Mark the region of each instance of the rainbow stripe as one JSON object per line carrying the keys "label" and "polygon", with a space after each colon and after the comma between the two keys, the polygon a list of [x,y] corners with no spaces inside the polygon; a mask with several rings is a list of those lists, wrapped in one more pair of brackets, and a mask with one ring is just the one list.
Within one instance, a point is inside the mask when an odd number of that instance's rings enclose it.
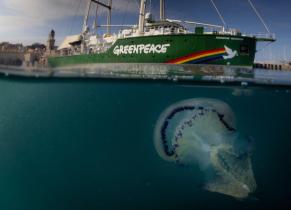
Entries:
{"label": "rainbow stripe", "polygon": [[195,64],[200,63],[204,63],[208,61],[214,61],[212,60],[222,59],[226,52],[225,48],[221,48],[217,49],[204,51],[202,51],[195,53],[182,57],[166,62],[166,63],[171,64],[181,64],[190,63]]}

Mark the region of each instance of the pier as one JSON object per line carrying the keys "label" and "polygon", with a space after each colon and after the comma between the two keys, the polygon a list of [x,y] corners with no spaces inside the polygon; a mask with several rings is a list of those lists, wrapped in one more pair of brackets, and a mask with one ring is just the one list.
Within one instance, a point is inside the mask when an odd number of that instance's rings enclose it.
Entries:
{"label": "pier", "polygon": [[262,69],[273,70],[284,71],[288,70],[286,71],[291,71],[291,67],[290,63],[280,63],[264,62],[258,62],[260,63],[255,63],[254,66],[255,69]]}

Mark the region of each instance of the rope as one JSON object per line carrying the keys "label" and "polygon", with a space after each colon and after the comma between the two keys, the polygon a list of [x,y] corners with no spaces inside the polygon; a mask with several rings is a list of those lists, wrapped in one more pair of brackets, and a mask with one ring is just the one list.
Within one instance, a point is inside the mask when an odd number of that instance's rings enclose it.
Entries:
{"label": "rope", "polygon": [[262,51],[270,45],[274,43],[271,42],[267,42],[269,43],[266,43],[266,45],[264,45],[261,49],[257,50],[257,54],[258,53]]}
{"label": "rope", "polygon": [[225,28],[227,28],[227,25],[221,13],[216,5],[213,0],[210,0],[212,4],[220,18]]}
{"label": "rope", "polygon": [[[68,34],[70,30],[71,21],[69,19],[66,25],[66,34]],[[74,5],[75,1],[71,1],[69,7],[70,8],[74,8]]]}
{"label": "rope", "polygon": [[81,3],[82,0],[79,0],[79,3],[77,9],[76,9],[74,17],[71,25],[70,31],[69,35],[70,34],[72,33],[73,25],[76,20],[79,9],[80,9]]}
{"label": "rope", "polygon": [[248,0],[249,3],[252,8],[257,16],[260,20],[264,26],[266,30],[270,35],[271,33],[267,25],[264,20],[261,16],[257,9],[256,8],[251,0]]}
{"label": "rope", "polygon": [[98,4],[96,4],[95,16],[92,26],[93,33],[96,34],[98,26],[98,7],[99,9]]}
{"label": "rope", "polygon": [[139,4],[138,0],[135,0],[136,3],[138,8],[140,7],[140,2]]}
{"label": "rope", "polygon": [[[125,12],[125,14],[123,16],[122,25],[124,25],[127,18],[127,14],[129,13]],[[129,6],[129,2],[130,4],[129,0],[127,0],[126,10],[128,10]]]}

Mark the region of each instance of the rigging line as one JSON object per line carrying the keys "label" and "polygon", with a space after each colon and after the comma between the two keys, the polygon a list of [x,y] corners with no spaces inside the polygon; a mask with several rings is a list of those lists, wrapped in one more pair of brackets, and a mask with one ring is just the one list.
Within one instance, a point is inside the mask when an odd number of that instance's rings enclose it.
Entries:
{"label": "rigging line", "polygon": [[271,33],[270,31],[269,28],[264,20],[256,8],[251,0],[248,0],[249,3],[252,8],[257,16],[260,20],[264,26],[266,30],[270,35]]}
{"label": "rigging line", "polygon": [[274,43],[270,42],[268,43],[266,43],[261,49],[257,50],[257,53],[262,51],[270,45]]}
{"label": "rigging line", "polygon": [[99,6],[100,5],[96,4],[95,17],[93,23],[92,28],[94,32],[95,35],[97,31],[98,21],[98,10]]}
{"label": "rigging line", "polygon": [[81,4],[82,0],[79,0],[78,6],[75,12],[75,13],[71,26],[69,35],[70,34],[72,34],[72,31],[73,25],[77,17],[77,15],[79,11]]}
{"label": "rigging line", "polygon": [[216,5],[213,0],[210,0],[212,4],[220,18],[225,28],[227,28],[227,25],[221,13]]}
{"label": "rigging line", "polygon": [[[66,26],[66,34],[68,34],[70,30],[71,21],[69,19]],[[74,5],[75,1],[71,1],[70,3],[71,3],[69,7],[70,8],[74,8]]]}
{"label": "rigging line", "polygon": [[[94,24],[95,20],[96,15],[95,17],[96,11],[94,9],[94,5],[91,5],[88,19],[88,26],[90,29],[90,25],[93,24]],[[98,6],[97,4],[96,6]]]}
{"label": "rigging line", "polygon": [[[122,25],[124,25],[127,18],[127,16],[128,12],[124,12],[126,13],[123,15]],[[127,0],[126,11],[127,11],[129,7],[129,2],[130,4],[129,0]]]}
{"label": "rigging line", "polygon": [[138,8],[140,7],[138,0],[135,0],[136,3]]}

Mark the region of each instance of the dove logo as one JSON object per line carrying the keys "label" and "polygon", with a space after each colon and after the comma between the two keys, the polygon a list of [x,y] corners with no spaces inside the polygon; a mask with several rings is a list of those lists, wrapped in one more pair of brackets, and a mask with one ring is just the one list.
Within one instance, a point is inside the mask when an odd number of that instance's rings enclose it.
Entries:
{"label": "dove logo", "polygon": [[236,50],[234,51],[228,47],[226,46],[224,46],[225,50],[225,51],[227,55],[226,55],[222,57],[226,60],[234,58],[236,56],[238,56],[238,52]]}
{"label": "dove logo", "polygon": [[191,54],[185,55],[187,56],[180,57],[176,59],[167,61],[167,63],[172,64],[203,64],[220,60],[228,60],[232,59],[236,56],[238,56],[238,52],[235,50],[233,50],[225,45],[224,47],[202,51],[195,52]]}

